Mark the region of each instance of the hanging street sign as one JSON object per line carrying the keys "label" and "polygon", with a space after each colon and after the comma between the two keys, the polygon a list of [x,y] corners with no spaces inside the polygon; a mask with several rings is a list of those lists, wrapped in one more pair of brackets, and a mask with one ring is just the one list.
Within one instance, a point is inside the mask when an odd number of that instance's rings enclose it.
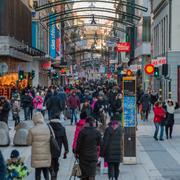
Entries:
{"label": "hanging street sign", "polygon": [[130,52],[131,48],[131,46],[130,42],[118,42],[116,45],[116,51],[119,52]]}

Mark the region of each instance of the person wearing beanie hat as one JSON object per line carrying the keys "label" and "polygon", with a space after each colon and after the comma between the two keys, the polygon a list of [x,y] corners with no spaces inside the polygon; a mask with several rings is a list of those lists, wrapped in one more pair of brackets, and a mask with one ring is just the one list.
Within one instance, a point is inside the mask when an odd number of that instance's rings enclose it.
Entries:
{"label": "person wearing beanie hat", "polygon": [[47,125],[45,124],[43,116],[40,112],[38,112],[33,115],[32,119],[35,126],[29,130],[28,138],[27,143],[30,145],[32,145],[31,158],[31,165],[34,169],[35,167],[35,180],[40,180],[41,178],[41,171],[43,172],[45,180],[49,180],[49,168],[51,165],[51,161],[50,142],[50,131]]}
{"label": "person wearing beanie hat", "polygon": [[10,157],[11,159],[18,158],[19,158],[20,155],[18,150],[13,150],[11,153]]}
{"label": "person wearing beanie hat", "polygon": [[103,139],[103,147],[101,152],[101,156],[104,157],[106,163],[107,161],[108,165],[108,173],[109,179],[111,179],[115,178],[115,180],[118,180],[119,174],[119,168],[121,160],[121,151],[122,153],[121,145],[122,133],[122,129],[119,122],[115,119],[116,120],[111,119],[111,121],[105,131],[105,133]]}
{"label": "person wearing beanie hat", "polygon": [[29,175],[29,172],[27,166],[26,167],[23,160],[20,156],[20,155],[19,151],[15,149],[14,151],[13,149],[10,155],[10,159],[7,160],[7,170],[6,179],[9,180],[13,180],[17,179],[22,180]]}

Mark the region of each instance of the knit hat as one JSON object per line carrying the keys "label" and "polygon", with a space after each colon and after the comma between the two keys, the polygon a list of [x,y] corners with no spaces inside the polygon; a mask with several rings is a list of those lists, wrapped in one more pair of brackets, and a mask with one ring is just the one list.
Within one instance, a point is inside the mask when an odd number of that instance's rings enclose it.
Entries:
{"label": "knit hat", "polygon": [[12,150],[10,157],[13,158],[18,158],[20,154],[18,150],[14,149],[16,150]]}

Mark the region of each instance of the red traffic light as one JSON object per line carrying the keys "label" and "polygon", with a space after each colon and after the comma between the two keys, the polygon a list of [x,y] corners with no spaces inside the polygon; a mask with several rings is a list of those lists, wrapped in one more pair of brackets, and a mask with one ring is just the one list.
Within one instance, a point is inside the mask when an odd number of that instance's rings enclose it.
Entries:
{"label": "red traffic light", "polygon": [[134,73],[130,70],[127,70],[126,73],[127,76],[132,76],[133,74]]}
{"label": "red traffic light", "polygon": [[154,65],[150,64],[147,64],[144,69],[146,73],[146,74],[151,75],[154,73]]}

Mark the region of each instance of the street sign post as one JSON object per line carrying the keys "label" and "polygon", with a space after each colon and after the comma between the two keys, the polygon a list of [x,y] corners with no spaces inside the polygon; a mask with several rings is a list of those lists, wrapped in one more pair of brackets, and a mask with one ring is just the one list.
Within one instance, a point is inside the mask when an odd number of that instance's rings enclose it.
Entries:
{"label": "street sign post", "polygon": [[136,78],[131,76],[127,77],[123,77],[123,118],[124,136],[124,142],[123,163],[126,164],[135,164],[137,163],[136,156],[136,116],[137,116],[136,111]]}

